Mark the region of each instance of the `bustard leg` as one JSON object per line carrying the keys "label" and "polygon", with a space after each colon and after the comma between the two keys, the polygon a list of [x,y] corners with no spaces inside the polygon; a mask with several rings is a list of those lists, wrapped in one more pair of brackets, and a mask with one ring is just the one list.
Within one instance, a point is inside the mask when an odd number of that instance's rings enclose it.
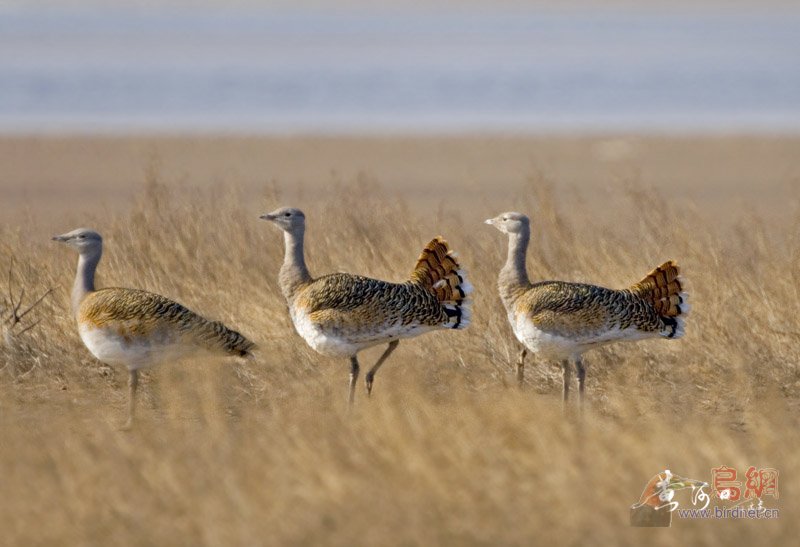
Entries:
{"label": "bustard leg", "polygon": [[523,388],[524,378],[524,361],[527,354],[527,348],[523,347],[519,355],[518,361],[516,365],[516,376],[519,388]]}
{"label": "bustard leg", "polygon": [[387,348],[372,368],[367,373],[365,379],[365,383],[368,397],[369,395],[370,397],[375,374],[391,353],[395,350],[399,343],[399,340],[394,340],[389,343]]}
{"label": "bustard leg", "polygon": [[584,393],[586,370],[585,366],[582,361],[582,359],[579,355],[575,360],[575,366],[578,378],[579,396],[580,408],[583,409],[584,397]]}
{"label": "bustard leg", "polygon": [[571,372],[570,363],[568,359],[562,360],[562,370],[563,392],[563,402],[566,404],[569,394],[569,386],[571,379]]}
{"label": "bustard leg", "polygon": [[353,405],[355,396],[355,388],[360,368],[357,358],[354,354],[351,358],[351,370],[350,374],[349,397],[349,402],[351,406]]}
{"label": "bustard leg", "polygon": [[127,421],[123,427],[124,430],[130,430],[133,426],[135,413],[136,397],[136,393],[138,385],[138,369],[131,369],[129,377],[129,390],[128,413],[128,417]]}

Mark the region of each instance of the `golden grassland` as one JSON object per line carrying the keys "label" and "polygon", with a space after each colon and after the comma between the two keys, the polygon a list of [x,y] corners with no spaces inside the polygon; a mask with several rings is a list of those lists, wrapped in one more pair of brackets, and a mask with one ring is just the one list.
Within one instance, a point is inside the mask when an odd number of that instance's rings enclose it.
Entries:
{"label": "golden grassland", "polygon": [[[20,165],[54,143],[0,142],[0,156],[18,159],[6,165],[0,187],[13,203],[0,227],[0,305],[9,305],[5,277],[13,258],[12,289],[25,285],[27,303],[50,287],[55,289],[0,343],[0,529],[4,544],[168,544],[485,545],[580,544],[594,545],[794,544],[798,534],[800,363],[800,215],[797,164],[775,162],[794,142],[763,145],[755,166],[732,151],[748,149],[740,144],[607,141],[609,155],[629,154],[586,182],[558,161],[538,163],[522,143],[506,142],[515,154],[485,158],[497,167],[498,183],[490,186],[488,169],[458,185],[464,167],[451,159],[474,164],[476,144],[439,143],[447,160],[432,166],[453,183],[429,184],[408,165],[409,186],[382,179],[382,166],[432,162],[428,148],[410,139],[381,162],[370,156],[364,174],[336,170],[342,160],[330,155],[327,175],[294,182],[266,169],[261,178],[242,175],[256,168],[245,160],[221,179],[182,174],[171,148],[157,148],[157,159],[141,158],[135,173],[108,170],[109,188],[98,183],[57,211],[58,194],[69,195],[70,183],[50,192],[45,180],[74,177],[65,159]],[[348,363],[315,355],[294,332],[277,285],[283,237],[256,215],[282,204],[303,207],[308,218],[307,257],[312,273],[347,271],[401,282],[427,240],[441,232],[458,252],[475,289],[474,322],[466,331],[433,333],[403,342],[377,376],[371,401],[360,386],[354,411],[346,409]],[[507,242],[481,220],[509,208],[531,214],[533,232],[528,268],[533,279],[558,278],[624,288],[666,259],[677,259],[688,282],[693,307],[684,339],[612,346],[586,354],[588,407],[583,417],[561,411],[559,368],[530,359],[524,389],[515,387],[513,366],[518,349],[494,287]],[[95,361],[82,346],[67,308],[76,257],[44,236],[82,225],[99,229],[106,239],[98,285],[135,286],[170,296],[206,316],[224,321],[260,344],[255,360],[175,363],[144,374],[137,429],[121,432],[127,394],[125,374]],[[688,477],[709,481],[711,468],[721,465],[773,467],[781,471],[780,500],[764,500],[783,511],[776,521],[674,521],[671,530],[630,529],[627,511],[651,475],[666,468]],[[97,150],[78,167],[99,180],[113,158]],[[676,180],[648,176],[659,165],[687,174]],[[573,161],[603,146],[576,140]],[[733,168],[700,161],[704,153],[724,157],[727,149]],[[348,166],[358,165],[358,147],[375,147],[352,141]],[[724,185],[726,168],[735,181],[722,196],[710,190]],[[365,370],[383,349],[361,353]],[[304,142],[308,165],[320,165],[311,145]],[[766,179],[763,201],[750,199]],[[40,184],[22,188],[22,173]],[[20,335],[13,334],[37,319],[41,323]],[[678,149],[693,153],[688,167]],[[37,195],[51,208],[38,210]],[[689,507],[685,491],[676,498]]]}

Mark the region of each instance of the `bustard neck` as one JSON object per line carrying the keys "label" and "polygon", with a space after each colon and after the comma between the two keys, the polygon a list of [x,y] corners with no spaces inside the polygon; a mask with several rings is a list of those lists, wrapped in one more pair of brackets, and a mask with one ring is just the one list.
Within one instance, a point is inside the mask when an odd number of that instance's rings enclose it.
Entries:
{"label": "bustard neck", "polygon": [[522,291],[526,290],[530,285],[526,267],[526,256],[530,235],[529,229],[523,229],[519,233],[509,233],[509,240],[507,260],[500,273],[498,283],[500,294],[505,303],[509,303],[516,299]]}
{"label": "bustard neck", "polygon": [[71,311],[77,319],[78,310],[82,302],[87,295],[95,290],[94,280],[96,269],[102,254],[102,248],[79,254],[79,257],[76,274],[71,295]]}
{"label": "bustard neck", "polygon": [[280,270],[279,279],[279,283],[282,291],[287,300],[291,301],[299,287],[312,280],[305,263],[304,254],[304,229],[301,228],[294,231],[284,231],[285,253],[284,261]]}

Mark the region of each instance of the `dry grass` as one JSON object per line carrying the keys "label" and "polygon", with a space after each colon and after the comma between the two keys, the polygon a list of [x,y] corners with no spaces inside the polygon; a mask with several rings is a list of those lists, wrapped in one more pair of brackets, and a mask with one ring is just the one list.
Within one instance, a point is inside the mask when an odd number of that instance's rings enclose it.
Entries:
{"label": "dry grass", "polygon": [[[308,192],[285,204],[280,181],[255,192],[236,188],[193,189],[189,181],[163,180],[157,168],[148,171],[144,188],[123,212],[84,208],[57,219],[63,231],[84,224],[100,229],[107,243],[98,283],[141,287],[168,295],[243,332],[261,345],[257,359],[251,363],[193,362],[161,368],[145,375],[139,425],[131,434],[118,431],[124,413],[125,375],[94,361],[80,343],[68,313],[68,293],[76,256],[48,241],[29,237],[54,223],[29,212],[25,223],[0,226],[0,267],[15,256],[17,277],[38,294],[53,286],[55,292],[31,313],[42,322],[0,349],[0,528],[4,544],[187,544],[468,545],[577,544],[787,544],[797,540],[798,434],[799,389],[800,215],[761,218],[744,205],[729,205],[726,222],[710,222],[701,203],[656,192],[637,179],[609,186],[607,197],[616,207],[602,215],[576,191],[553,191],[559,184],[536,174],[511,194],[476,189],[467,207],[449,205],[443,194],[423,199],[385,188],[366,177],[336,181],[333,197],[323,202]],[[309,219],[307,255],[312,272],[347,271],[401,281],[428,239],[441,232],[459,253],[476,287],[475,321],[467,331],[431,334],[403,343],[377,377],[372,401],[360,394],[353,414],[346,409],[347,363],[315,355],[293,331],[276,283],[283,238],[256,216],[280,204],[300,205]],[[524,392],[513,387],[513,364],[517,350],[494,287],[505,254],[505,240],[480,220],[510,208],[532,213],[534,234],[528,267],[535,278],[555,277],[619,287],[632,283],[663,259],[677,258],[690,282],[693,306],[685,339],[617,346],[587,354],[589,411],[582,422],[560,413],[558,368],[545,362],[529,366]],[[670,531],[629,529],[628,510],[648,478],[663,468],[707,481],[711,466],[776,467],[781,473],[781,519],[770,522],[677,520]],[[362,353],[367,366],[382,349]]]}

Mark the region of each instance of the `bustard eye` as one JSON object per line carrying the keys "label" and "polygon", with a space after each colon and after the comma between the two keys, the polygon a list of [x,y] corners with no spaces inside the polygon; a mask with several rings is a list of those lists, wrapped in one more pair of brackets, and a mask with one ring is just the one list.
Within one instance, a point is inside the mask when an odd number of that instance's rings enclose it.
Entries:
{"label": "bustard eye", "polygon": [[87,237],[83,234],[81,234],[77,237],[80,239],[84,239]]}
{"label": "bustard eye", "polygon": [[286,217],[290,217],[291,215],[291,213],[289,212],[287,212],[283,215]]}

